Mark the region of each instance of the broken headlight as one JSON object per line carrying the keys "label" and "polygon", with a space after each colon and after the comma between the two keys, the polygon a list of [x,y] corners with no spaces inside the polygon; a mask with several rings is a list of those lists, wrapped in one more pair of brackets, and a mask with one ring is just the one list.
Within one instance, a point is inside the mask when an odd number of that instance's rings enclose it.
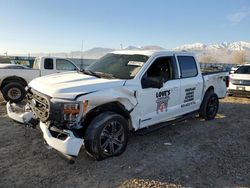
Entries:
{"label": "broken headlight", "polygon": [[63,119],[66,123],[70,125],[74,124],[74,123],[77,119],[79,117],[80,111],[80,103],[65,103],[61,106],[63,106]]}

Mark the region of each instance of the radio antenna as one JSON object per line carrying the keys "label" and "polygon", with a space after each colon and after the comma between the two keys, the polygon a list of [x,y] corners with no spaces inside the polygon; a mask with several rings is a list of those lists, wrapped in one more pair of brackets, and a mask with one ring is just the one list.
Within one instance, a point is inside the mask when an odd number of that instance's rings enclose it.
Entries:
{"label": "radio antenna", "polygon": [[82,71],[83,68],[83,41],[82,39],[81,48],[81,66],[80,67]]}

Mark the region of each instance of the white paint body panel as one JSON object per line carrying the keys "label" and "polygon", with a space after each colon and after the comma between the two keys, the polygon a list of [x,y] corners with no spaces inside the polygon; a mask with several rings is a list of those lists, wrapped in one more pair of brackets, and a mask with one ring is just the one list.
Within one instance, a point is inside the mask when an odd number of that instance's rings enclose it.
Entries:
{"label": "white paint body panel", "polygon": [[71,99],[75,99],[76,96],[100,90],[103,90],[107,88],[111,88],[120,87],[124,84],[125,80],[118,80],[100,79],[93,76],[86,75],[82,73],[78,73],[74,71],[69,71],[71,72],[65,72],[63,73],[50,75],[39,78],[36,79],[30,82],[29,85],[31,87],[39,92],[44,93],[46,90],[45,94],[49,96],[54,98]]}
{"label": "white paint body panel", "polygon": [[[220,98],[224,98],[226,95],[227,89],[225,85],[225,77],[229,75],[229,73],[227,72],[221,72],[219,73],[211,74],[203,76],[204,82],[204,89],[202,90],[206,91],[209,87],[213,86],[214,87],[214,91],[218,96]],[[204,93],[203,94],[204,96]]]}

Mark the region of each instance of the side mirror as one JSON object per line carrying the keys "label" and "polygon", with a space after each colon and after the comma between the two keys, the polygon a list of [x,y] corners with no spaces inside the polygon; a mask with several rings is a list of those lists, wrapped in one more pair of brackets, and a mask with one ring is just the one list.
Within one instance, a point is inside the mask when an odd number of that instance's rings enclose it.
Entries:
{"label": "side mirror", "polygon": [[143,77],[141,81],[142,87],[143,89],[148,88],[156,88],[161,89],[159,88],[163,87],[163,82],[158,80],[158,79],[151,78],[145,77],[144,78]]}

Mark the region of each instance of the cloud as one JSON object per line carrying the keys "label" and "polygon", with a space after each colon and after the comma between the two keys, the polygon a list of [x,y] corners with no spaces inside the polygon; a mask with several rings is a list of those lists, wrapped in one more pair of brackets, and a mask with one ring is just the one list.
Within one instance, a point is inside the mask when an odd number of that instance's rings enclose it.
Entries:
{"label": "cloud", "polygon": [[237,12],[232,14],[227,17],[229,21],[233,24],[237,24],[239,23],[244,19],[250,15],[250,7],[246,8],[244,8]]}

